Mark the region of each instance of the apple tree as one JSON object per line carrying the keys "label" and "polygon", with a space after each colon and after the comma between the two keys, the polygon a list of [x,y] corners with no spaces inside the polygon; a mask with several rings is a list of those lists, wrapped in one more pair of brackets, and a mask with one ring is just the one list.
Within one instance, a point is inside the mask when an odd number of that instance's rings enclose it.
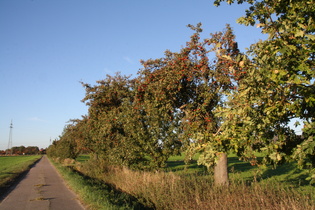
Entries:
{"label": "apple tree", "polygon": [[87,130],[87,136],[85,145],[94,153],[96,158],[101,158],[111,164],[131,166],[141,159],[139,151],[141,150],[130,136],[130,132],[127,131],[125,126],[128,121],[127,117],[126,110],[132,109],[132,106],[134,98],[134,92],[133,83],[128,76],[123,76],[118,73],[114,76],[109,75],[103,80],[97,81],[97,85],[92,86],[88,84],[83,84],[86,90],[86,96],[82,101],[86,103],[89,107],[88,114],[88,118],[86,122]]}
{"label": "apple tree", "polygon": [[[214,165],[216,159],[224,159],[220,165],[225,164],[222,170],[215,170],[215,175],[225,173],[227,176],[226,155],[229,149],[228,141],[221,140],[215,137],[220,133],[221,118],[214,115],[215,111],[222,105],[226,96],[236,89],[237,85],[242,79],[246,73],[241,67],[244,63],[246,57],[240,53],[231,27],[228,24],[224,31],[213,34],[207,39],[201,40],[200,35],[202,31],[200,23],[196,26],[189,25],[195,32],[191,37],[190,41],[177,53],[166,51],[164,58],[143,61],[144,68],[139,72],[140,76],[136,101],[139,101],[139,109],[143,109],[143,115],[146,117],[144,121],[147,125],[147,133],[151,135],[150,139],[162,145],[166,145],[171,142],[174,146],[170,148],[175,148],[176,143],[180,142],[190,155],[197,152],[201,152],[199,163],[205,165],[209,168]],[[211,154],[203,151],[211,149]]]}
{"label": "apple tree", "polygon": [[[315,72],[314,64],[315,54],[315,5],[313,0],[281,0],[277,1],[265,0],[261,1],[247,0],[238,0],[237,3],[246,2],[250,4],[245,16],[238,19],[238,23],[260,27],[262,32],[269,35],[266,40],[253,44],[248,52],[251,61],[246,65],[248,77],[238,86],[238,91],[229,98],[228,105],[220,111],[219,115],[224,117],[221,136],[234,142],[234,148],[241,156],[251,159],[255,165],[255,151],[263,151],[265,155],[264,162],[278,163],[287,160],[297,160],[300,166],[308,165],[314,168],[315,150],[314,132],[315,128],[315,86],[314,82]],[[304,124],[302,137],[296,137],[289,125],[291,119],[300,119]],[[225,0],[217,0],[213,2],[218,5]],[[225,1],[230,4],[236,2],[233,0]],[[312,178],[315,178],[313,169]]]}

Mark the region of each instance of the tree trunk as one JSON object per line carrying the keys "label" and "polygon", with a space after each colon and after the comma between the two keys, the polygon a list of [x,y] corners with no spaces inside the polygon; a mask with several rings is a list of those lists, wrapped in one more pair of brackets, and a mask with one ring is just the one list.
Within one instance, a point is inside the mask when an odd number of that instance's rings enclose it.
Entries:
{"label": "tree trunk", "polygon": [[93,155],[93,159],[96,160],[100,159],[99,158],[97,153],[94,153]]}
{"label": "tree trunk", "polygon": [[225,185],[226,187],[229,183],[228,174],[228,167],[227,154],[225,153],[218,153],[217,156],[218,156],[218,160],[214,168],[214,181],[216,186],[221,186]]}

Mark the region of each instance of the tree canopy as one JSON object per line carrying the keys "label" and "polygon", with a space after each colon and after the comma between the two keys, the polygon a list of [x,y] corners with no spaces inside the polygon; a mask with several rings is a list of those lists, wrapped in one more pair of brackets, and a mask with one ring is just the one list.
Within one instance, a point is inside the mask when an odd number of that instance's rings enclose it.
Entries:
{"label": "tree canopy", "polygon": [[[211,34],[208,39],[200,40],[202,30],[201,23],[194,26],[188,25],[194,32],[186,44],[179,52],[166,51],[164,57],[141,62],[143,67],[134,78],[118,74],[114,76],[108,76],[93,86],[83,83],[87,94],[83,100],[89,108],[88,114],[67,128],[61,138],[70,142],[74,140],[76,146],[92,152],[99,158],[107,159],[108,163],[148,169],[163,167],[169,156],[184,151],[188,157],[196,152],[200,153],[199,163],[209,168],[218,164],[221,154],[236,153],[239,157],[256,165],[271,163],[278,164],[287,161],[297,161],[301,167],[308,166],[313,169],[315,165],[315,90],[314,83],[315,71],[314,67],[315,35],[315,5],[313,0],[265,0],[261,1],[247,0],[215,0],[214,4],[218,6],[223,2],[232,3],[249,3],[249,8],[245,11],[245,15],[237,20],[240,24],[261,28],[262,33],[269,34],[268,38],[252,44],[246,52],[240,52],[237,45],[237,40],[229,24],[223,31]],[[303,136],[297,136],[289,125],[292,119],[300,119],[304,122]],[[256,157],[257,151],[264,155],[263,161],[258,161]],[[310,175],[315,179],[315,170]]]}

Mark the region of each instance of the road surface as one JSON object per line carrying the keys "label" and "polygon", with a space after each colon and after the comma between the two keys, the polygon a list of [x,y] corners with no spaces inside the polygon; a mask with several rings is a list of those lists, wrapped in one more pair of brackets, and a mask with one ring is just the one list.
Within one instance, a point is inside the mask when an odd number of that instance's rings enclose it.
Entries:
{"label": "road surface", "polygon": [[84,209],[84,208],[77,199],[77,196],[73,192],[68,189],[63,180],[59,175],[56,170],[51,164],[46,156],[42,156],[44,157],[33,167],[30,170],[26,175],[20,182],[4,199],[0,204],[0,210],[69,210],[80,210]]}

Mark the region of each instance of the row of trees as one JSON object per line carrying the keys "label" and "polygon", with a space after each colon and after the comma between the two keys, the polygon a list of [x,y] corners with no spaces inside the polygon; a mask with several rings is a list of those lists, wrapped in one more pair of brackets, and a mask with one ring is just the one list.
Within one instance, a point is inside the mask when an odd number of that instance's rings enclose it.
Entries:
{"label": "row of trees", "polygon": [[21,146],[16,146],[9,149],[0,151],[0,155],[8,155],[6,154],[13,155],[33,155],[42,154],[43,152],[42,148],[40,151],[39,148],[36,146],[27,146],[29,147]]}
{"label": "row of trees", "polygon": [[[111,164],[125,165],[129,167],[149,169],[163,167],[169,156],[185,150],[188,158],[197,152],[201,154],[198,162],[210,168],[214,166],[215,181],[219,184],[227,183],[227,154],[234,152],[241,158],[254,164],[281,163],[288,161],[298,161],[300,166],[315,166],[315,89],[314,85],[315,33],[315,3],[311,0],[281,0],[277,1],[267,0],[260,1],[248,0],[238,0],[237,3],[248,2],[250,6],[245,16],[237,20],[242,24],[259,26],[270,38],[253,44],[247,52],[240,52],[232,30],[228,24],[222,32],[211,34],[209,38],[201,40],[200,35],[202,31],[201,24],[194,26],[188,25],[194,32],[185,46],[178,52],[166,51],[163,58],[142,61],[143,67],[135,78],[118,74],[112,76],[108,75],[104,80],[98,81],[96,85],[83,84],[87,93],[83,100],[89,107],[88,114],[80,119],[72,120],[60,138],[49,149],[51,155],[70,155],[74,157],[82,149],[93,153],[95,158],[105,159]],[[296,136],[288,124],[293,119],[299,119],[304,122],[303,137]],[[258,151],[265,155],[262,161],[258,161],[255,155]],[[220,5],[224,0],[216,0],[214,5]],[[232,0],[225,0],[230,4],[235,2]],[[314,169],[311,174],[315,174]]]}

